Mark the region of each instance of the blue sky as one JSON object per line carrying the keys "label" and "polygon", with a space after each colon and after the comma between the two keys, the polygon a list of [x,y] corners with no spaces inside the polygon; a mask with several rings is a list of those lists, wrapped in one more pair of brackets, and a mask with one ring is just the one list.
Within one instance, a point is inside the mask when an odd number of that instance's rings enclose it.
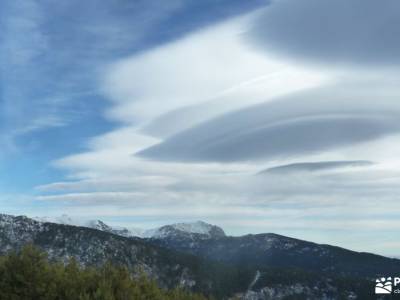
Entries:
{"label": "blue sky", "polygon": [[400,45],[398,41],[399,4],[394,0],[379,4],[371,0],[341,0],[327,3],[316,0],[191,1],[187,0],[159,1],[85,1],[8,0],[0,2],[0,133],[0,202],[5,213],[55,217],[65,214],[81,219],[100,218],[112,224],[145,228],[168,223],[200,219],[223,226],[229,234],[273,232],[354,249],[396,255],[400,247],[393,237],[399,229],[399,175],[400,115],[398,71]]}
{"label": "blue sky", "polygon": [[1,5],[2,33],[2,42],[1,51],[3,59],[2,66],[1,102],[2,106],[1,130],[3,135],[1,157],[3,162],[4,172],[11,170],[3,183],[4,190],[17,191],[21,189],[26,191],[41,182],[51,180],[52,176],[60,176],[59,172],[48,167],[48,162],[68,154],[83,150],[85,141],[89,138],[118,126],[118,122],[109,121],[101,115],[108,104],[96,87],[98,69],[111,62],[125,56],[134,54],[178,38],[196,29],[260,6],[265,1],[231,2],[227,10],[223,1],[217,4],[212,1],[172,1],[167,5],[161,1],[114,1],[103,3],[96,1],[70,1],[56,4],[51,1],[3,1]]}

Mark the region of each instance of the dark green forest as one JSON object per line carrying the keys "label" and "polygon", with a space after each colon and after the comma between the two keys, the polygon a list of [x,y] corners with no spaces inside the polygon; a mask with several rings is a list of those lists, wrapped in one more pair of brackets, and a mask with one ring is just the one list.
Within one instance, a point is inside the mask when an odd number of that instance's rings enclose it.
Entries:
{"label": "dark green forest", "polygon": [[27,246],[18,252],[12,252],[5,256],[0,257],[0,300],[7,300],[207,300],[201,295],[190,293],[181,289],[164,290],[157,286],[156,282],[142,275],[133,278],[126,268],[113,265],[109,263],[97,268],[91,267],[81,267],[73,258],[66,264],[59,262],[50,262],[47,255],[33,246]]}

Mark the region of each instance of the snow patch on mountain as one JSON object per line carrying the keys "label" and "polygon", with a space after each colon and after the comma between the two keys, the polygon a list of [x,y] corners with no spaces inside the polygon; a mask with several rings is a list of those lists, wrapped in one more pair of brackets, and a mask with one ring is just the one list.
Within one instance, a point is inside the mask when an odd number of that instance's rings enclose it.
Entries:
{"label": "snow patch on mountain", "polygon": [[100,220],[91,220],[87,222],[83,225],[83,226],[107,232],[126,237],[143,237],[144,230],[136,228],[130,228],[130,229],[123,227],[112,227]]}
{"label": "snow patch on mountain", "polygon": [[41,222],[48,222],[67,225],[81,226],[99,230],[107,232],[126,237],[152,238],[159,239],[174,236],[181,234],[192,234],[199,235],[203,238],[216,238],[225,236],[224,232],[220,227],[206,223],[207,222],[200,221],[185,223],[177,223],[146,230],[139,228],[130,228],[115,226],[111,226],[100,220],[87,220],[89,221],[75,219],[65,214],[59,217],[36,217],[35,220]]}
{"label": "snow patch on mountain", "polygon": [[191,233],[206,234],[210,234],[214,228],[216,226],[206,223],[202,221],[196,221],[198,222],[190,223],[177,223],[169,226],[171,226],[175,228],[175,229]]}
{"label": "snow patch on mountain", "polygon": [[63,214],[63,215],[55,217],[46,217],[48,216],[36,217],[32,218],[32,219],[43,223],[47,222],[60,224],[69,225],[79,225],[79,221],[72,218],[66,214]]}
{"label": "snow patch on mountain", "polygon": [[147,235],[147,237],[156,238],[163,238],[167,237],[174,236],[181,233],[190,234],[196,234],[200,235],[204,238],[215,238],[225,236],[224,231],[220,228],[214,225],[209,224],[202,221],[196,221],[198,222],[186,223],[179,223],[163,226],[159,228],[145,232]]}

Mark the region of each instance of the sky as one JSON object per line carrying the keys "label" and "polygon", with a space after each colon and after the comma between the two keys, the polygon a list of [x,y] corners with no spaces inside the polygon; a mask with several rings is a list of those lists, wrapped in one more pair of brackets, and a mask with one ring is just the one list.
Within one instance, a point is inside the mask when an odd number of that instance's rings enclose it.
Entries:
{"label": "sky", "polygon": [[112,225],[147,228],[178,222],[205,221],[221,226],[230,235],[271,232],[308,240],[392,256],[399,256],[400,242],[394,238],[400,229],[400,101],[400,41],[400,1],[340,0],[332,1],[310,0],[170,0],[55,1],[45,0],[6,0],[0,2],[0,203],[2,213],[54,218],[65,214],[81,220],[100,219]]}

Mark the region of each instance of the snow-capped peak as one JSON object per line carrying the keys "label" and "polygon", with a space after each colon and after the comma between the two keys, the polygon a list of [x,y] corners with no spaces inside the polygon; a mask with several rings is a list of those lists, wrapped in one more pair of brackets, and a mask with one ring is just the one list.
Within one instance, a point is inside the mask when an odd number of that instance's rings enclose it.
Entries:
{"label": "snow-capped peak", "polygon": [[202,235],[203,237],[210,238],[225,236],[224,231],[220,228],[214,225],[209,224],[202,221],[196,221],[198,222],[186,223],[177,223],[169,225],[163,226],[159,228],[146,232],[148,237],[157,238],[162,238],[170,236],[175,236],[177,233],[196,234]]}
{"label": "snow-capped peak", "polygon": [[207,234],[211,233],[210,232],[215,226],[204,222],[202,221],[196,221],[198,222],[188,223],[180,223],[172,224],[171,226],[179,230],[192,233]]}
{"label": "snow-capped peak", "polygon": [[39,222],[43,222],[41,223],[47,222],[60,224],[69,225],[77,225],[77,222],[71,218],[71,217],[66,214],[64,214],[58,217],[34,217],[33,219]]}
{"label": "snow-capped peak", "polygon": [[87,227],[100,230],[103,231],[111,231],[113,228],[106,224],[100,220],[91,220],[89,221],[88,221],[84,224],[86,228]]}
{"label": "snow-capped peak", "polygon": [[111,226],[100,220],[93,220],[85,221],[72,218],[65,214],[60,217],[36,217],[34,219],[40,222],[48,222],[71,225],[87,227],[127,237],[154,238],[163,238],[175,236],[182,234],[192,234],[201,235],[202,238],[213,238],[225,236],[224,232],[221,228],[202,221],[183,223],[178,223],[167,225],[152,229],[146,230],[138,228],[130,228]]}
{"label": "snow-capped peak", "polygon": [[107,232],[126,237],[142,237],[143,233],[143,230],[141,229],[134,228],[130,229],[123,227],[112,227],[100,220],[93,220],[86,222],[85,227],[89,227],[95,229]]}
{"label": "snow-capped peak", "polygon": [[84,220],[73,218],[65,214],[61,215],[63,216],[57,217],[36,217],[32,219],[42,223],[47,222],[68,225],[70,225],[86,227],[103,231],[119,235],[126,237],[142,237],[144,230],[136,228],[130,228],[130,229],[123,227],[111,226],[100,220]]}

